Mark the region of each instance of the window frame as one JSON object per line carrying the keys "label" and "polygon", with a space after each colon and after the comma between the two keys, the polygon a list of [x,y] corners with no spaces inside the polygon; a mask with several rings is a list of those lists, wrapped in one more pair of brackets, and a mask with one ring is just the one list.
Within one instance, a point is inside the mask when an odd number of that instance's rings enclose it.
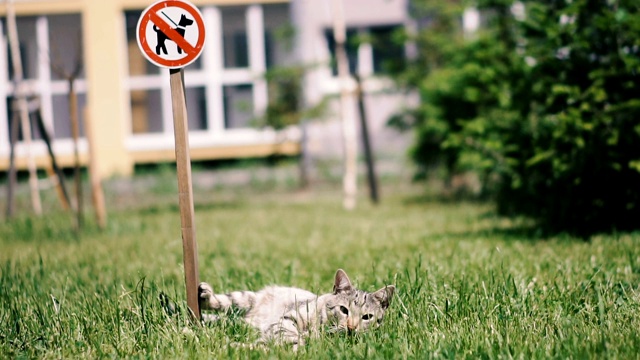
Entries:
{"label": "window frame", "polygon": [[[270,129],[258,129],[250,127],[236,128],[226,128],[223,90],[225,86],[247,85],[252,87],[253,117],[261,116],[266,108],[268,98],[266,81],[263,76],[266,69],[264,14],[263,3],[245,6],[245,23],[247,38],[248,67],[225,68],[223,48],[223,16],[222,6],[201,6],[200,10],[204,19],[206,36],[204,49],[200,59],[201,65],[198,69],[184,68],[185,89],[204,88],[206,105],[205,123],[207,127],[201,130],[190,130],[190,146],[197,147],[235,145],[252,145],[270,143],[276,134]],[[125,90],[130,100],[132,90],[160,90],[162,102],[162,118],[163,132],[133,134],[131,103],[127,103],[129,116],[126,148],[131,151],[143,151],[172,148],[174,140],[169,73],[167,69],[160,69],[159,74],[130,75],[127,70],[125,81]],[[126,16],[123,10],[122,17]],[[123,53],[128,54],[125,48]]]}
{"label": "window frame", "polygon": [[[54,152],[62,154],[73,154],[74,145],[72,137],[57,137],[55,133],[53,96],[68,96],[69,84],[66,79],[54,79],[53,71],[47,57],[38,55],[36,59],[36,75],[24,80],[22,86],[28,96],[34,96],[38,98],[43,122],[53,142]],[[10,77],[8,54],[9,42],[5,30],[6,18],[0,19],[0,85],[0,98],[5,99],[0,102],[0,156],[8,156],[10,152],[9,126],[10,120],[8,112],[8,98],[16,94],[16,85]],[[51,54],[49,17],[63,15],[77,15],[82,23],[82,12],[71,12],[61,14],[48,14],[33,16],[24,16],[35,18],[35,35],[36,46],[39,54]],[[41,138],[35,138],[36,131],[32,124],[31,154],[38,156],[46,154],[46,145]],[[77,97],[86,96],[87,90],[87,84],[84,73],[74,83],[74,87]],[[16,143],[15,150],[17,156],[22,156],[28,152],[25,141],[20,140]],[[78,147],[80,152],[86,152],[88,147],[85,137],[81,136],[78,140]],[[82,121],[82,109],[78,109],[81,123]]]}

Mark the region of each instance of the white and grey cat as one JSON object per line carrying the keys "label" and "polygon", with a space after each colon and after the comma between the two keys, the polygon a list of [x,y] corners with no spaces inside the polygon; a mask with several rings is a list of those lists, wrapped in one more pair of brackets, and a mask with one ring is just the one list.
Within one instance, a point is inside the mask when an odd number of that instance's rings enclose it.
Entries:
{"label": "white and grey cat", "polygon": [[[226,294],[215,294],[211,286],[204,282],[199,285],[200,310],[227,311],[234,308],[246,311],[244,319],[261,332],[261,343],[273,342],[293,344],[295,350],[309,337],[317,337],[321,331],[332,332],[354,332],[363,331],[380,325],[395,290],[392,284],[371,293],[354,288],[345,272],[340,268],[336,273],[332,293],[317,295],[299,288],[276,286],[267,287],[257,292],[247,291],[236,291]],[[202,317],[206,321],[217,317],[205,314]]]}

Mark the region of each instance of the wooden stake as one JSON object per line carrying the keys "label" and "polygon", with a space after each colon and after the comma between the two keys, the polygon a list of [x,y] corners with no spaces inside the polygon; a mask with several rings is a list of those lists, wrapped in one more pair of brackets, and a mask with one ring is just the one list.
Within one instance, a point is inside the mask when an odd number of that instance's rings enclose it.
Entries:
{"label": "wooden stake", "polygon": [[58,164],[53,150],[51,138],[42,118],[40,104],[38,103],[34,111],[35,120],[40,133],[47,147],[51,162],[53,172],[57,180],[56,189],[64,211],[70,209],[70,199],[64,183],[64,176]]}
{"label": "wooden stake", "polygon": [[356,204],[357,186],[357,139],[355,125],[355,121],[352,106],[352,97],[348,89],[349,71],[348,60],[345,47],[346,37],[346,32],[344,14],[342,4],[342,0],[333,0],[333,6],[334,20],[333,27],[334,37],[336,45],[336,57],[340,87],[340,99],[344,155],[344,164],[343,187],[344,196],[343,203],[345,209],[351,210],[355,208]]}
{"label": "wooden stake", "polygon": [[46,172],[48,177],[56,191],[57,196],[60,201],[62,209],[66,211],[71,209],[70,203],[66,201],[65,194],[62,187],[58,176],[56,172],[51,164],[46,164],[44,168],[45,172]]}
{"label": "wooden stake", "polygon": [[368,123],[365,105],[364,102],[364,93],[362,83],[360,76],[356,74],[355,78],[357,85],[357,94],[358,106],[360,117],[361,133],[367,168],[367,176],[371,201],[376,205],[379,201],[379,195],[377,177],[375,169],[375,163],[368,127]]}
{"label": "wooden stake", "polygon": [[301,153],[299,163],[300,187],[301,189],[305,189],[309,188],[310,184],[310,177],[311,157],[309,152],[308,137],[308,120],[303,119],[300,124],[301,132],[302,134],[300,142],[301,146]]}
{"label": "wooden stake", "polygon": [[79,126],[77,102],[77,97],[74,86],[75,78],[70,76],[68,79],[69,92],[68,96],[69,106],[69,110],[73,142],[74,164],[74,175],[76,195],[76,225],[79,232],[83,227],[83,199],[82,184],[80,163],[79,154],[79,132],[80,134]]}
{"label": "wooden stake", "polygon": [[183,69],[170,69],[170,82],[172,101],[174,127],[176,160],[178,184],[179,202],[181,218],[183,247],[183,258],[185,274],[187,298],[187,305],[196,319],[200,320],[200,313],[197,288],[199,281],[197,251],[191,171],[188,132],[188,121],[184,83],[184,74]]}
{"label": "wooden stake", "polygon": [[84,114],[85,136],[88,144],[89,158],[89,162],[88,166],[92,192],[92,199],[97,223],[100,229],[105,229],[107,222],[107,216],[104,197],[104,194],[99,173],[97,167],[97,161],[95,153],[94,144],[95,135],[91,120],[89,119],[88,112],[85,108]]}
{"label": "wooden stake", "polygon": [[18,138],[20,127],[20,123],[16,112],[14,112],[10,120],[10,156],[9,169],[7,173],[7,199],[6,218],[9,219],[13,216],[14,200],[14,192],[17,186],[17,171],[15,161],[15,149]]}
{"label": "wooden stake", "polygon": [[20,52],[13,0],[7,0],[6,6],[7,12],[7,33],[8,31],[14,74],[14,79],[15,87],[14,91],[18,104],[22,131],[23,137],[27,151],[28,166],[32,205],[36,215],[42,214],[42,207],[40,198],[36,164],[34,155],[32,151],[32,136],[31,127],[29,119],[28,107],[23,80],[24,78]]}

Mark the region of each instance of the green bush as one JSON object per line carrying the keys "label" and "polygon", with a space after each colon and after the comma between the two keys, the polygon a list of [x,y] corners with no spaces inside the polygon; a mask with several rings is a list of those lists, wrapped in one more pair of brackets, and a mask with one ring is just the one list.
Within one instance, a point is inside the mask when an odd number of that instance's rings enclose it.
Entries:
{"label": "green bush", "polygon": [[532,216],[547,230],[572,232],[586,235],[601,231],[634,229],[640,227],[640,155],[640,4],[631,0],[613,2],[589,0],[559,1],[523,1],[525,13],[519,20],[513,13],[511,0],[484,0],[475,5],[482,11],[485,26],[478,32],[465,38],[450,26],[461,13],[459,5],[444,5],[445,11],[416,2],[417,14],[429,16],[430,21],[416,38],[418,57],[398,78],[401,83],[418,89],[423,105],[393,119],[396,124],[415,127],[417,138],[411,155],[423,171],[435,164],[445,164],[450,175],[463,171],[474,171],[481,175],[485,192],[494,195],[500,212],[504,214]]}

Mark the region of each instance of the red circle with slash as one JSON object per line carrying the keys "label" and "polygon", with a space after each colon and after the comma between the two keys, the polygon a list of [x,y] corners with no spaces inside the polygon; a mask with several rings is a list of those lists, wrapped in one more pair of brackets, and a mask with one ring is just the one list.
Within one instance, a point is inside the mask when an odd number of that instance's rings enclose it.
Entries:
{"label": "red circle with slash", "polygon": [[[180,0],[161,0],[151,5],[143,11],[139,19],[136,32],[138,44],[144,56],[151,62],[160,67],[173,69],[185,67],[195,61],[201,54],[204,46],[205,32],[203,17],[198,8],[188,2]],[[172,54],[172,51],[168,51],[164,42],[168,40],[175,43],[178,54]],[[177,23],[167,15],[167,11],[173,14],[180,13],[182,18]],[[191,42],[185,35],[185,31],[193,31],[197,29],[197,37],[190,36]],[[155,40],[155,49],[148,35],[154,33],[158,34]],[[194,20],[185,27],[181,27],[183,15],[188,21]]]}

